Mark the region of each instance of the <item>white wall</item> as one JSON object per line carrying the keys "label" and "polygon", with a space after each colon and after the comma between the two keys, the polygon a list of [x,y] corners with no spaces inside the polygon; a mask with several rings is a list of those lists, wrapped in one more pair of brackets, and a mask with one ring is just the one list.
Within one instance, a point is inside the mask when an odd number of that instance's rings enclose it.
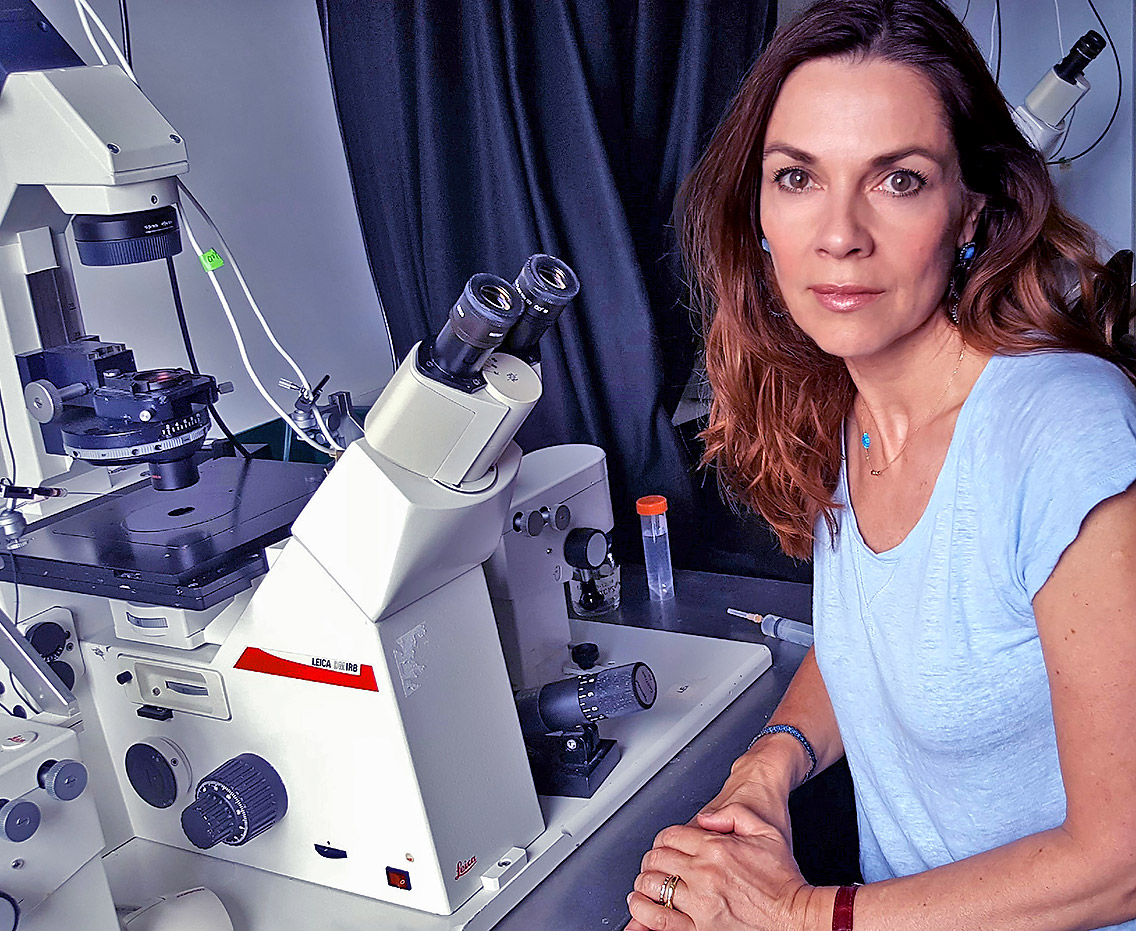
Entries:
{"label": "white wall", "polygon": [[[135,71],[146,94],[186,141],[191,171],[182,178],[210,212],[236,254],[253,293],[280,340],[313,381],[331,372],[330,390],[349,389],[359,404],[373,400],[392,372],[390,350],[363,245],[335,114],[314,0],[200,0],[133,3],[128,4]],[[140,368],[185,363],[164,261],[122,268],[88,269],[74,264],[87,331],[133,347]],[[235,383],[236,392],[221,399],[218,410],[235,431],[276,417],[246,377],[223,313],[184,236],[185,253],[177,259],[178,275],[198,361],[204,371]],[[230,292],[258,374],[286,411],[295,397],[274,386],[278,377],[295,378],[264,338],[234,282]],[[96,62],[70,0],[39,0],[38,5],[83,58]],[[112,33],[119,34],[118,4],[113,0],[92,3]],[[204,249],[213,243],[201,224],[193,225]]]}
{"label": "white wall", "polygon": [[[1110,132],[1095,150],[1070,165],[1052,170],[1064,203],[1104,237],[1108,249],[1132,248],[1136,235],[1136,216],[1133,209],[1136,168],[1134,161],[1134,100],[1132,91],[1136,59],[1133,42],[1136,13],[1132,0],[1093,0],[1117,46],[1124,80],[1122,104]],[[1011,105],[1019,105],[1048,67],[1052,67],[1088,29],[1102,30],[1085,0],[1001,0],[1003,45],[1000,85]],[[1106,125],[1116,101],[1117,75],[1112,50],[1107,48],[1085,71],[1093,90],[1076,106],[1076,117],[1062,156],[1074,155],[1092,143]],[[965,22],[985,54],[989,52],[994,0],[972,0]],[[966,0],[951,0],[951,6],[960,16],[966,9]],[[1064,46],[1058,44],[1058,8]]]}

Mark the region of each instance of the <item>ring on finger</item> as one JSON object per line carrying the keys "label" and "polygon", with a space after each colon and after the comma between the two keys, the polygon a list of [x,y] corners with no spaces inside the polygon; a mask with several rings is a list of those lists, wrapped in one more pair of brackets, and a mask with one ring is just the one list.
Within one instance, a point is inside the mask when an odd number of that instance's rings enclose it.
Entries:
{"label": "ring on finger", "polygon": [[670,874],[665,877],[662,885],[658,899],[658,903],[665,908],[669,909],[673,909],[673,898],[677,885],[680,880],[679,876],[674,874]]}

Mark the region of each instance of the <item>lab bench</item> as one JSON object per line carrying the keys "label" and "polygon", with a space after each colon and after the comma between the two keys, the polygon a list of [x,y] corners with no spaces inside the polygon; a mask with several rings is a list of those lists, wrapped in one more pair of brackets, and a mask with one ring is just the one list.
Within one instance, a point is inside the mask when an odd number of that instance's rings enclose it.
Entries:
{"label": "lab bench", "polygon": [[766,644],[773,654],[773,665],[497,925],[495,931],[601,931],[621,929],[629,918],[625,899],[639,870],[639,862],[661,828],[689,820],[721,787],[732,763],[770,717],[806,652],[804,647],[763,637],[755,623],[726,614],[727,607],[806,620],[811,619],[811,585],[689,571],[675,572],[675,599],[670,602],[649,602],[643,567],[625,565],[622,570],[621,608],[606,619],[611,622]]}

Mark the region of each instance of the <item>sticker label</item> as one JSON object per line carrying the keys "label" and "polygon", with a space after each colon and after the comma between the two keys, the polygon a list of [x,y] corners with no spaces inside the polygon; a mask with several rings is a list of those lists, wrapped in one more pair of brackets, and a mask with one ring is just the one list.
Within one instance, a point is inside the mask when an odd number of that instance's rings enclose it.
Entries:
{"label": "sticker label", "polygon": [[398,638],[394,655],[404,694],[407,697],[421,685],[420,679],[425,670],[425,653],[429,643],[425,623],[418,625]]}
{"label": "sticker label", "polygon": [[203,268],[208,272],[215,271],[223,267],[225,263],[221,256],[214,250],[210,249],[199,257]]}
{"label": "sticker label", "polygon": [[235,668],[289,678],[368,691],[378,692],[373,666],[348,660],[264,650],[248,646],[235,664]]}

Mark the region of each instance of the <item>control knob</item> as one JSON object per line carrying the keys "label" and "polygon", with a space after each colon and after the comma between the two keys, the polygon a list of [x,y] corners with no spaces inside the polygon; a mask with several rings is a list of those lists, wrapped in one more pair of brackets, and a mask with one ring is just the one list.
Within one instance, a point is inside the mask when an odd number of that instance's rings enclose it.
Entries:
{"label": "control knob", "polygon": [[47,760],[40,767],[38,773],[38,783],[52,799],[65,802],[74,800],[80,796],[88,784],[88,772],[83,763],[70,759],[59,760]]}
{"label": "control knob", "polygon": [[39,807],[33,802],[26,799],[16,799],[12,800],[2,799],[0,803],[0,836],[9,841],[16,843],[24,842],[33,836],[40,826],[41,814]]}
{"label": "control knob", "polygon": [[283,818],[287,810],[287,794],[281,777],[267,761],[253,753],[243,753],[229,760],[201,780],[197,788],[195,801],[182,812],[181,823],[187,838],[200,849],[209,849],[220,841],[234,847],[246,843],[273,826]]}

